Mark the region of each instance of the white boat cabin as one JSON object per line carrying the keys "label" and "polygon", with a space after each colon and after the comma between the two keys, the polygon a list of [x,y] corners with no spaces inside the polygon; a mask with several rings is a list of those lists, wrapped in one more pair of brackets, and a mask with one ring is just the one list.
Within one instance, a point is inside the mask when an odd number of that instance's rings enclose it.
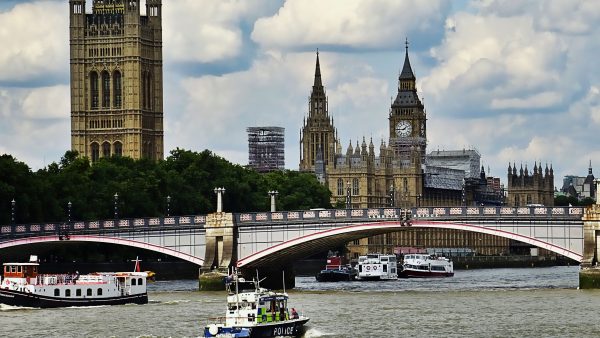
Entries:
{"label": "white boat cabin", "polygon": [[388,255],[375,253],[373,254],[369,254],[365,256],[360,256],[358,260],[358,278],[361,279],[388,280],[393,279],[397,279],[398,275],[397,272],[397,259],[395,255]]}

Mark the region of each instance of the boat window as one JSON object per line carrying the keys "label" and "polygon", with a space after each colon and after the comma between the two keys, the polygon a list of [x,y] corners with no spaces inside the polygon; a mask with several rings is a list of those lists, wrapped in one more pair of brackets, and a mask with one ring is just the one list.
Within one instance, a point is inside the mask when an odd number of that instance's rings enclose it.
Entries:
{"label": "boat window", "polygon": [[142,278],[138,278],[138,285],[143,285],[143,279]]}
{"label": "boat window", "polygon": [[383,272],[387,272],[387,266],[388,268],[387,264],[384,264],[383,267]]}
{"label": "boat window", "polygon": [[11,266],[11,272],[14,273],[16,272],[16,266]]}
{"label": "boat window", "polygon": [[388,260],[388,258],[386,257],[382,257],[381,260],[381,262],[387,262]]}
{"label": "boat window", "polygon": [[17,272],[21,273],[22,271],[22,266],[18,266],[17,268]]}
{"label": "boat window", "polygon": [[55,290],[54,288],[54,296],[58,296],[56,297],[60,296],[60,289],[56,288]]}
{"label": "boat window", "polygon": [[103,293],[102,288],[98,288],[97,293],[98,296],[101,296]]}
{"label": "boat window", "polygon": [[71,295],[71,291],[70,289],[66,289],[65,292],[65,297],[70,297]]}
{"label": "boat window", "polygon": [[134,285],[136,285],[136,279],[134,278],[131,279],[131,284]]}
{"label": "boat window", "polygon": [[394,268],[392,268],[391,271],[392,274],[395,274],[396,273],[396,269]]}
{"label": "boat window", "polygon": [[368,257],[366,258],[371,258],[376,259],[380,257],[377,255],[371,254],[366,256]]}
{"label": "boat window", "polygon": [[92,290],[93,289],[89,288],[87,290],[87,296],[92,296]]}
{"label": "boat window", "polygon": [[81,289],[76,289],[76,295],[77,297],[81,297],[82,296],[82,292]]}

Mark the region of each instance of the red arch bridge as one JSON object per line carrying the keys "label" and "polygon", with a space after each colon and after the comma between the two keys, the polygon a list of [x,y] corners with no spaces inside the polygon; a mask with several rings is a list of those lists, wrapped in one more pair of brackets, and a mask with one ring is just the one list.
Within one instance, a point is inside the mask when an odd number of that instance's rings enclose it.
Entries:
{"label": "red arch bridge", "polygon": [[526,243],[567,257],[581,263],[583,256],[583,207],[421,207],[411,209],[389,208],[315,210],[248,213],[217,213],[205,215],[109,220],[85,222],[4,225],[0,226],[0,253],[3,249],[20,246],[27,251],[27,246],[39,243],[84,242],[108,243],[139,248],[166,254],[198,265],[204,268],[236,266],[243,269],[252,269],[279,266],[365,237],[399,231],[410,228],[429,228],[454,229],[498,236]]}

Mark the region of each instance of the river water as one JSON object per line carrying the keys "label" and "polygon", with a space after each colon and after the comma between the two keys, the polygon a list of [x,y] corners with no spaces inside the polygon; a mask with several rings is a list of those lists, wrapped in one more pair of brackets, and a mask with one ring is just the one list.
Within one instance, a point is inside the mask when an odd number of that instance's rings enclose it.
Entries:
{"label": "river water", "polygon": [[[290,291],[290,304],[311,318],[305,337],[600,337],[600,290],[577,290],[579,267],[559,267],[516,269],[458,270],[453,278],[421,280],[414,279],[380,282],[319,283],[308,277],[296,277],[296,289]],[[226,292],[198,292],[196,280],[157,282],[149,285],[149,304],[80,308],[44,309],[19,309],[0,305],[0,337],[200,337],[204,326],[209,322],[208,317],[223,316]]]}

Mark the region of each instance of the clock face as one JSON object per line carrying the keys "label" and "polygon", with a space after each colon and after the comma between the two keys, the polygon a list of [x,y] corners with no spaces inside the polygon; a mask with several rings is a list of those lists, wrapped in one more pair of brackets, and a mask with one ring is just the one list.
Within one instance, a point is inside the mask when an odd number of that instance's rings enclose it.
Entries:
{"label": "clock face", "polygon": [[411,135],[412,127],[409,121],[404,120],[399,122],[398,122],[395,129],[397,136],[404,137]]}

